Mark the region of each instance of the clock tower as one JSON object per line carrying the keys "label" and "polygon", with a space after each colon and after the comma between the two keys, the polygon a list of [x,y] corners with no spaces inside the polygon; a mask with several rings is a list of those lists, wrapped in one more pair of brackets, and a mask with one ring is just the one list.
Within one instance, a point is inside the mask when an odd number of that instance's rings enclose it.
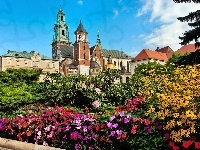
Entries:
{"label": "clock tower", "polygon": [[90,61],[90,51],[88,39],[88,34],[84,28],[82,23],[81,20],[77,29],[74,33],[75,35],[75,40],[76,38],[74,45],[73,43],[74,48],[73,55],[74,61],[74,65],[78,67],[78,72],[81,74],[89,75]]}
{"label": "clock tower", "polygon": [[70,45],[71,43],[70,42],[68,28],[68,26],[65,21],[65,15],[61,7],[60,10],[58,12],[57,17],[57,21],[54,25],[54,33],[55,33],[53,37],[52,46],[52,58],[55,59],[59,59],[60,52],[59,45],[71,46]]}

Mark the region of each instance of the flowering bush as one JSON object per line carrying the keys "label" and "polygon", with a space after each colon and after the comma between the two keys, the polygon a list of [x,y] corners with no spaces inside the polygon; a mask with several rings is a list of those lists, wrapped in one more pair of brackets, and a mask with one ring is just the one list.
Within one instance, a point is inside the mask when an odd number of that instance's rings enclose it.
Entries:
{"label": "flowering bush", "polygon": [[147,110],[145,114],[147,118],[151,118],[155,121],[163,124],[164,125],[163,129],[169,133],[169,145],[174,149],[194,148],[198,149],[198,145],[200,141],[198,137],[199,133],[199,128],[198,130],[199,125],[200,109],[199,105],[200,81],[200,69],[198,64],[193,66],[179,67],[174,70],[170,73],[162,72],[164,69],[168,70],[168,68],[164,67],[160,70],[160,73],[155,73],[155,70],[151,70],[151,74],[140,79],[142,83],[144,91],[140,91],[140,95],[142,95],[145,97]]}
{"label": "flowering bush", "polygon": [[162,136],[157,130],[162,128],[155,124],[151,121],[146,119],[142,119],[133,117],[125,112],[121,111],[116,113],[107,120],[102,122],[97,115],[87,114],[83,114],[77,113],[70,109],[67,109],[56,106],[57,107],[40,107],[38,104],[36,108],[37,109],[26,112],[26,115],[20,115],[12,119],[3,121],[5,122],[2,127],[2,137],[10,138],[33,143],[68,149],[82,150],[89,149],[91,150],[96,149],[100,149],[105,150],[110,149],[112,150],[124,147],[127,149],[131,149],[131,147],[137,147],[137,149],[141,149],[144,147],[149,147],[151,144],[151,148],[156,147],[157,149],[162,148],[166,146],[164,140]]}

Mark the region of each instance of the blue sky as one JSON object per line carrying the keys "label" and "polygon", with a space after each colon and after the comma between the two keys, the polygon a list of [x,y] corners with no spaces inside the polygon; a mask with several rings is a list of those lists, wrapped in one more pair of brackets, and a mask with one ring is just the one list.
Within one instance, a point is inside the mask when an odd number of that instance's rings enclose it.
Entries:
{"label": "blue sky", "polygon": [[158,47],[170,46],[174,50],[180,48],[178,36],[186,30],[188,29],[187,25],[176,20],[176,17],[183,16],[194,10],[197,10],[198,6],[194,4],[176,4],[171,0],[97,0],[93,1],[89,0],[15,0],[1,0],[0,11],[0,55],[7,53],[7,50],[25,51],[30,51],[34,50],[39,52],[41,54],[51,57],[51,49],[52,37],[54,33],[53,29],[57,13],[61,4],[66,16],[66,22],[69,27],[70,38],[72,43],[74,43],[74,33],[81,19],[84,26],[88,34],[88,38],[91,47],[95,44],[98,30],[100,33],[101,41],[104,48],[112,50],[113,49],[122,50],[129,55],[134,56],[140,52],[144,48],[155,50]]}

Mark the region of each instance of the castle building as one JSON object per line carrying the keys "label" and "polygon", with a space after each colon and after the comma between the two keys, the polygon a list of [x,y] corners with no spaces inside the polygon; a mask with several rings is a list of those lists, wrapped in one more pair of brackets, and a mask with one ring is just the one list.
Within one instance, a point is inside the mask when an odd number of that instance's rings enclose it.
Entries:
{"label": "castle building", "polygon": [[[130,65],[131,57],[126,54],[122,51],[116,50],[108,50],[103,48],[100,38],[100,35],[98,31],[96,42],[91,48],[88,37],[88,33],[85,29],[81,20],[74,34],[75,36],[75,40],[72,45],[70,40],[68,28],[66,21],[65,15],[62,9],[59,9],[57,16],[57,21],[54,25],[54,33],[52,44],[52,55],[53,59],[58,59],[60,63],[60,73],[66,76],[71,75],[78,74],[76,73],[87,75],[95,75],[105,69],[117,69],[121,70],[122,76],[126,76],[125,78],[130,76]],[[113,65],[108,65],[112,59]],[[107,66],[112,66],[110,68]]]}
{"label": "castle building", "polygon": [[[28,52],[26,51],[20,52],[8,50],[7,54],[0,56],[0,71],[4,71],[9,68],[20,69],[18,68],[27,69],[42,69],[43,73],[44,72],[54,73],[59,72],[59,62],[58,60],[54,60],[46,56],[42,55],[35,51]],[[42,74],[41,73],[39,80],[39,81],[43,81],[43,80],[45,76]]]}

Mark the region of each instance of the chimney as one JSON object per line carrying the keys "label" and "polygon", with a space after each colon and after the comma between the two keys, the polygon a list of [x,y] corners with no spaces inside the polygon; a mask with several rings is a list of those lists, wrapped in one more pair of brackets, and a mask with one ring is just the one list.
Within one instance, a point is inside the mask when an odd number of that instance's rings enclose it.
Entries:
{"label": "chimney", "polygon": [[7,53],[10,53],[10,51],[9,49]]}
{"label": "chimney", "polygon": [[28,51],[23,51],[24,54],[28,53],[26,52]]}
{"label": "chimney", "polygon": [[158,46],[156,50],[159,50],[159,48]]}

